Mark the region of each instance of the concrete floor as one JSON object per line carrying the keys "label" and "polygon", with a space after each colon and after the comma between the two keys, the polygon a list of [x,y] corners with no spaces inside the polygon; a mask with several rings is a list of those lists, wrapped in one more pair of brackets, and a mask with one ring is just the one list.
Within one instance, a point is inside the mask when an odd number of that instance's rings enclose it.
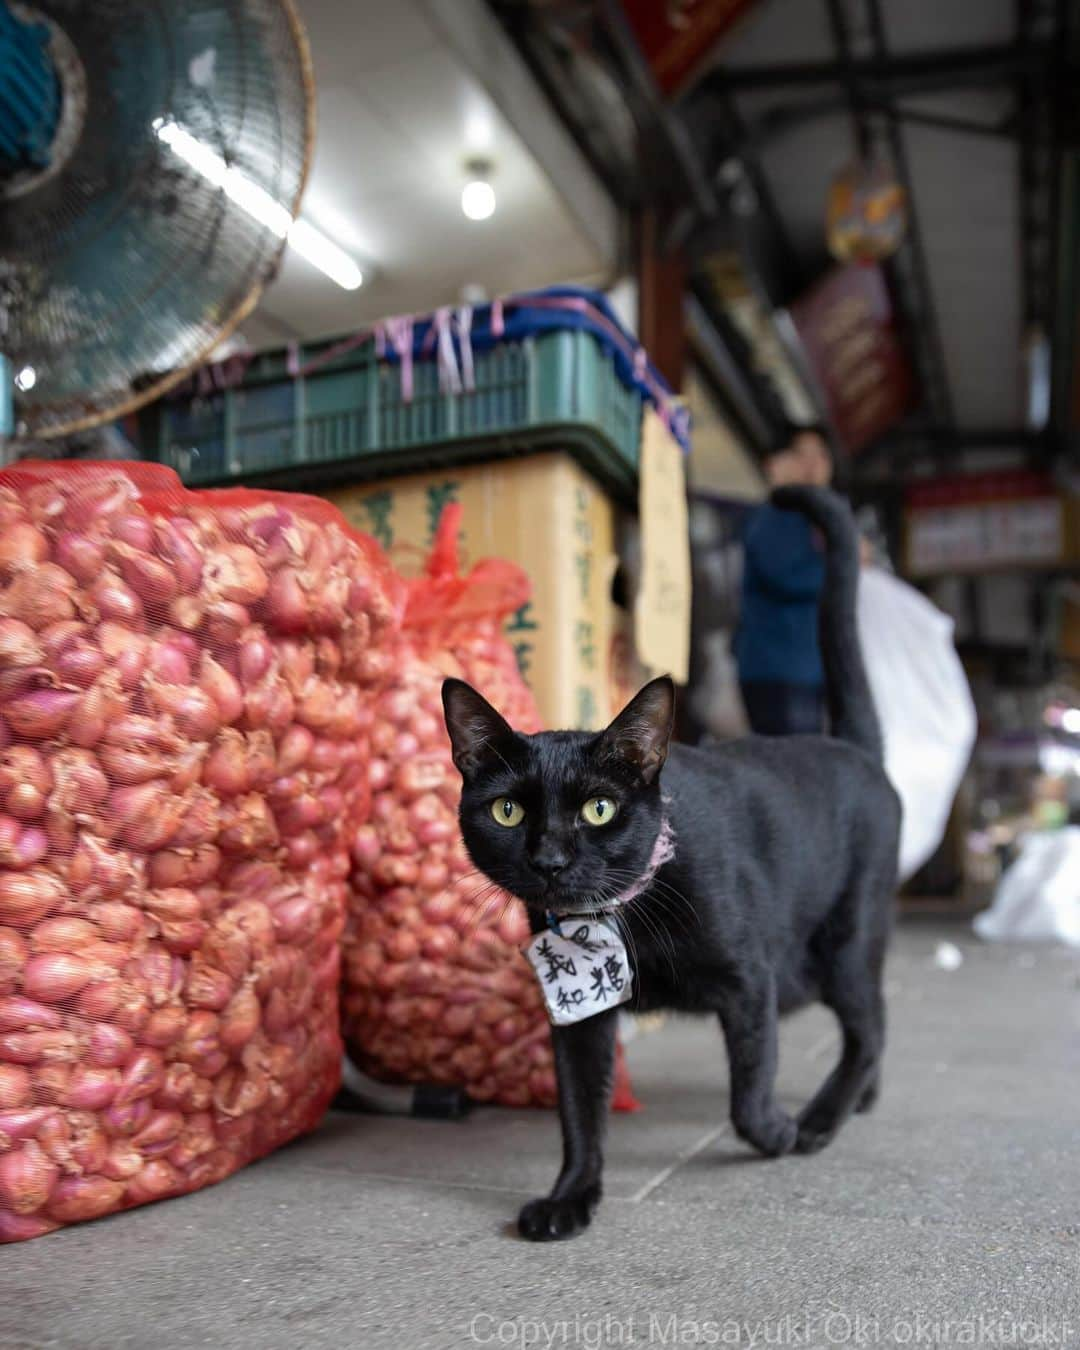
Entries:
{"label": "concrete floor", "polygon": [[[331,1116],[317,1133],[209,1191],[0,1250],[0,1349],[76,1348],[80,1350],[316,1347],[415,1348],[667,1345],[1080,1344],[1080,956],[1057,948],[988,948],[957,929],[910,921],[899,933],[889,969],[891,1036],[882,1101],[873,1115],[857,1118],[823,1155],[770,1162],[756,1160],[726,1129],[725,1073],[719,1036],[711,1024],[682,1022],[636,1037],[628,1051],[643,1112],[615,1119],[610,1138],[606,1202],[590,1231],[572,1243],[535,1246],[516,1240],[509,1224],[521,1201],[548,1188],[557,1164],[557,1127],[553,1114],[487,1109],[458,1124]],[[825,1075],[836,1045],[829,1016],[814,1008],[784,1024],[780,1094],[795,1109]],[[934,966],[935,947],[943,937],[960,944],[966,960],[951,973]]]}

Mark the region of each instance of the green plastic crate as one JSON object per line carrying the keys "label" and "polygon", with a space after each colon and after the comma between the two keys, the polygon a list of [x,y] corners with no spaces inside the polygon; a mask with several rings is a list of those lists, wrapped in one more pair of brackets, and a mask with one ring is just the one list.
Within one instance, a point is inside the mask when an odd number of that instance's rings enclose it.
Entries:
{"label": "green plastic crate", "polygon": [[156,443],[159,458],[192,486],[238,480],[283,482],[302,467],[305,484],[377,476],[553,447],[565,449],[616,492],[630,494],[636,485],[642,397],[619,380],[611,357],[591,332],[560,330],[474,352],[475,390],[458,394],[441,393],[435,360],[414,360],[412,398],[403,401],[400,366],[377,360],[373,341],[333,359],[307,376],[289,377],[283,352],[257,357],[239,386],[207,399],[165,400],[157,405]]}

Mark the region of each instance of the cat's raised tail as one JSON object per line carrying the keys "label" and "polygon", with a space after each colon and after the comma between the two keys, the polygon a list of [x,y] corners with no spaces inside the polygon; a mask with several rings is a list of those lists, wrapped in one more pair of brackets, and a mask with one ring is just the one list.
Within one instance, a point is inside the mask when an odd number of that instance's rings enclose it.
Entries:
{"label": "cat's raised tail", "polygon": [[803,514],[823,533],[826,549],[826,568],[820,608],[820,638],[826,677],[826,699],[829,712],[831,735],[859,746],[879,760],[884,756],[881,731],[861,653],[856,623],[856,607],[859,566],[858,533],[850,507],[842,497],[827,488],[790,485],[775,489],[770,497],[775,506]]}

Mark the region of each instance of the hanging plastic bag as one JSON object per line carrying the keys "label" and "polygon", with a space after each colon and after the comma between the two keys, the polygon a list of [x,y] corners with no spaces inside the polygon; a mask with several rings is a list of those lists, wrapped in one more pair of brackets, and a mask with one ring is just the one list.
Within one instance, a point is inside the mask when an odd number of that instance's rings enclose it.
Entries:
{"label": "hanging plastic bag", "polygon": [[340,1064],[338,988],[350,827],[366,813],[372,692],[386,673],[379,645],[397,623],[401,589],[374,542],[353,532],[328,503],[287,494],[188,492],[160,465],[24,464],[0,473],[0,1241],[12,1241],[213,1183],[317,1124],[337,1088]]}
{"label": "hanging plastic bag", "polygon": [[[514,564],[488,559],[461,576],[456,555],[462,508],[455,504],[444,509],[424,575],[410,582],[406,613],[394,655],[395,675],[378,700],[371,736],[372,819],[354,833],[349,917],[344,944],[343,1016],[346,1044],[356,1065],[378,1079],[463,1086],[474,1099],[516,1106],[553,1104],[556,1095],[548,1019],[533,975],[521,952],[530,932],[522,904],[477,874],[461,840],[457,814],[462,780],[453,764],[442,713],[441,684],[446,675],[465,679],[490,700],[516,729],[530,733],[540,728],[538,712],[501,628],[507,617],[528,600],[531,588],[526,574]],[[623,1109],[634,1105],[621,1063],[614,1103]]]}
{"label": "hanging plastic bag", "polygon": [[975,917],[973,926],[978,936],[991,940],[1056,940],[1080,947],[1080,827],[1073,826],[1053,831],[1037,831],[1024,836],[1019,855],[1000,879],[991,907]]}
{"label": "hanging plastic bag", "polygon": [[884,738],[886,770],[903,803],[899,876],[908,878],[929,859],[943,838],[953,801],[970,758],[977,727],[976,712],[965,675],[952,641],[953,621],[911,587],[880,568],[863,568],[858,588],[857,621],[862,653]]}

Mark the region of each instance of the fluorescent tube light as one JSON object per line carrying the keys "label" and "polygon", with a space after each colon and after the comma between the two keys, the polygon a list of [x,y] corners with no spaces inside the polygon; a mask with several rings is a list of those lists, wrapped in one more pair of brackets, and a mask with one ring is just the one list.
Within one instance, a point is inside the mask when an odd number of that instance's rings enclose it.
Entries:
{"label": "fluorescent tube light", "polygon": [[298,217],[294,219],[288,210],[263,188],[234,166],[230,167],[221,156],[174,121],[158,119],[153,127],[160,140],[212,185],[224,191],[227,196],[259,223],[282,239],[342,288],[353,291],[363,283],[363,274],[359,266],[346,252],[310,223]]}

